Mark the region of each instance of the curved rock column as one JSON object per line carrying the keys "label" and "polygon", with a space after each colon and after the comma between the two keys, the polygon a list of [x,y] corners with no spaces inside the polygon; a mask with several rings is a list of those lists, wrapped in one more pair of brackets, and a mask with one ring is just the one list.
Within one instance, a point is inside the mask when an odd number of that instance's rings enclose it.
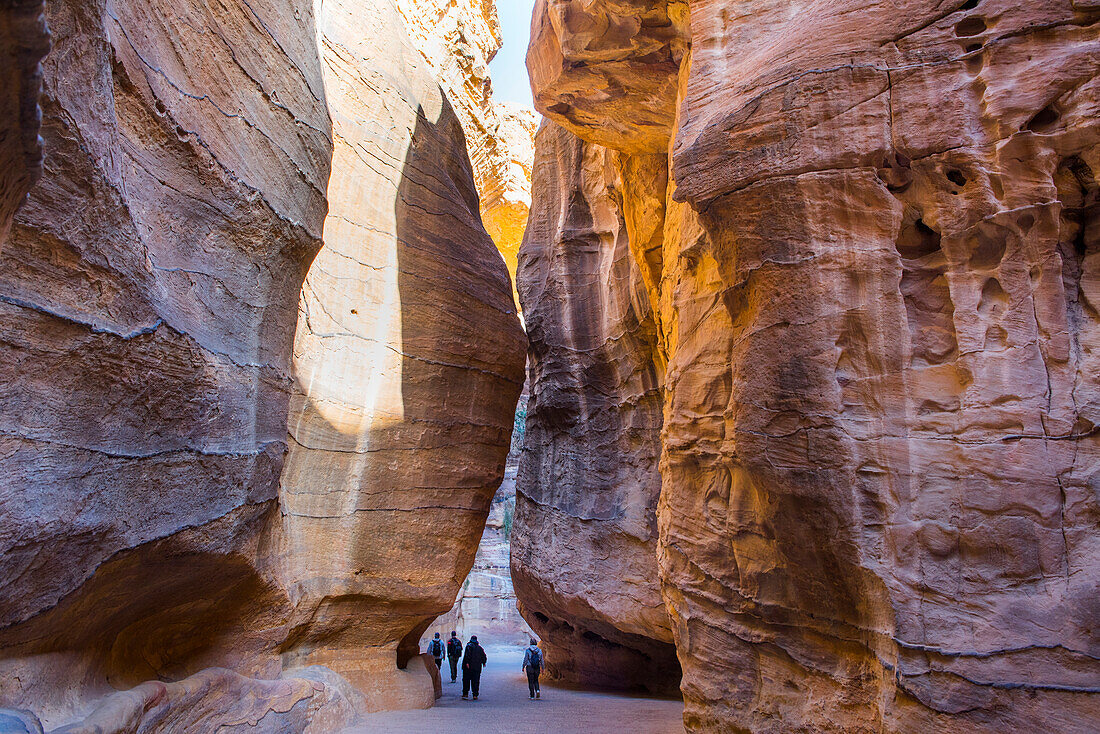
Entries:
{"label": "curved rock column", "polygon": [[281,483],[282,521],[267,545],[277,578],[295,604],[291,633],[280,649],[285,667],[324,664],[343,674],[366,694],[370,709],[428,707],[434,699],[431,681],[418,666],[403,670],[431,619],[449,609],[472,564],[492,497],[502,479],[516,401],[522,386],[524,343],[505,266],[483,227],[462,129],[447,99],[404,34],[402,23],[391,2],[326,2],[320,20],[327,98],[333,119],[335,147],[323,246],[303,286],[294,352],[295,390],[289,418],[290,449]]}
{"label": "curved rock column", "polygon": [[674,693],[680,680],[670,630],[655,573],[656,519],[654,512],[660,490],[659,461],[662,371],[655,358],[656,328],[643,274],[632,254],[622,202],[623,193],[616,152],[585,142],[553,123],[545,123],[537,136],[534,188],[536,199],[520,254],[519,284],[530,341],[531,392],[524,447],[517,484],[517,508],[512,543],[512,574],[522,614],[543,640],[549,674],[570,683]]}
{"label": "curved rock column", "polygon": [[1096,299],[1098,106],[1096,3],[924,2],[798,2],[582,3],[563,0],[538,3],[529,59],[539,110],[584,139],[634,153],[652,151],[664,103],[655,34],[661,5],[671,21],[690,8],[690,53],[678,58],[676,103],[667,201],[645,219],[661,219],[656,321],[665,370],[658,547],[661,579],[683,672],[688,730],[717,732],[1090,730],[1100,705],[1095,634],[1096,498]]}

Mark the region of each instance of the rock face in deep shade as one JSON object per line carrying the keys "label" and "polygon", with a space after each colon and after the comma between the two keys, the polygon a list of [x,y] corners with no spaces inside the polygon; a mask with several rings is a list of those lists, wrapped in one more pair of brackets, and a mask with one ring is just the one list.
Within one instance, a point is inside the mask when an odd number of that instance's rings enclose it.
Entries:
{"label": "rock face in deep shade", "polygon": [[[434,686],[425,669],[397,670],[399,643],[449,606],[470,563],[503,463],[522,375],[523,345],[505,268],[478,219],[478,202],[461,128],[387,0],[327,3],[318,19],[310,2],[58,2],[46,9],[55,48],[43,64],[44,171],[0,250],[0,456],[0,707],[33,708],[48,728],[73,722],[76,732],[136,720],[142,731],[203,731],[259,719],[269,731],[337,730],[362,708],[431,704]],[[30,49],[13,54],[6,10],[0,10],[0,58],[30,58]],[[2,207],[20,197],[31,179],[13,165],[16,187],[3,178]],[[444,534],[433,517],[449,507],[462,518]],[[10,154],[6,127],[0,154]]]}
{"label": "rock face in deep shade", "polygon": [[[1096,593],[1098,424],[1097,218],[1099,6],[1091,2],[752,2],[692,1],[690,54],[679,65],[678,115],[669,144],[671,175],[664,207],[644,207],[662,224],[656,350],[666,358],[658,554],[663,590],[684,672],[685,722],[691,731],[1091,731],[1100,712]],[[548,61],[571,40],[535,34],[529,59],[541,111],[555,118],[557,89],[643,61],[619,58],[574,70]],[[653,126],[624,112],[617,99],[651,92],[653,79],[641,73],[636,85],[617,75],[619,93],[566,124],[588,140],[634,149],[606,132],[637,125],[639,139],[649,139]],[[620,3],[553,2],[550,9],[578,28]],[[593,279],[591,301],[622,291]],[[557,188],[535,185],[535,212]],[[608,30],[610,45],[622,49],[622,34]]]}
{"label": "rock face in deep shade", "polygon": [[331,666],[366,692],[371,709],[432,704],[430,681],[400,671],[431,619],[449,609],[473,559],[492,498],[502,479],[516,400],[522,385],[524,340],[512,302],[507,271],[478,218],[478,200],[459,122],[434,78],[416,69],[417,54],[403,37],[394,9],[351,1],[326,4],[321,26],[326,48],[326,85],[336,141],[324,246],[305,280],[294,352],[296,386],[289,419],[291,446],[282,480],[283,525],[270,542],[281,582],[298,597],[291,636],[281,649],[284,660]]}
{"label": "rock face in deep shade", "polygon": [[44,22],[44,0],[20,0],[6,3],[0,10],[0,119],[0,246],[6,237],[12,217],[41,172],[42,152],[39,140],[40,116],[38,101],[41,85],[40,60],[49,48],[48,34]]}
{"label": "rock face in deep shade", "polygon": [[654,512],[660,490],[659,452],[661,368],[655,362],[656,331],[644,277],[632,253],[621,203],[623,193],[616,153],[597,145],[587,144],[559,126],[547,122],[537,135],[534,189],[538,196],[520,254],[520,289],[530,341],[531,397],[518,483],[516,524],[512,539],[512,575],[523,614],[543,640],[550,676],[581,684],[675,692],[679,677],[670,628],[655,572],[657,527]]}

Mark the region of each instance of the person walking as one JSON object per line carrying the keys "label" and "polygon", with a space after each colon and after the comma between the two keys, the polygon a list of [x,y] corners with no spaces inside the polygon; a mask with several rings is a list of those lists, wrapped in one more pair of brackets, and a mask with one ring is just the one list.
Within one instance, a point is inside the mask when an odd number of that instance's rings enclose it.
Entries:
{"label": "person walking", "polygon": [[456,631],[452,631],[451,636],[447,643],[447,655],[450,668],[451,683],[456,682],[458,665],[459,660],[462,656],[463,648],[461,641],[458,639]]}
{"label": "person walking", "polygon": [[432,656],[437,667],[437,669],[441,669],[442,662],[444,657],[444,645],[440,637],[440,633],[436,632],[433,639],[429,644],[428,651]]}
{"label": "person walking", "polygon": [[529,647],[525,649],[524,657],[521,669],[526,671],[529,685],[529,689],[530,699],[542,698],[539,686],[539,677],[544,668],[543,656],[541,650],[538,648],[536,639],[531,638]]}
{"label": "person walking", "polygon": [[471,691],[473,700],[477,700],[479,695],[480,679],[483,666],[487,664],[487,657],[484,650],[479,644],[476,635],[472,635],[466,646],[464,656],[462,660],[462,670],[463,688],[462,699],[466,699]]}

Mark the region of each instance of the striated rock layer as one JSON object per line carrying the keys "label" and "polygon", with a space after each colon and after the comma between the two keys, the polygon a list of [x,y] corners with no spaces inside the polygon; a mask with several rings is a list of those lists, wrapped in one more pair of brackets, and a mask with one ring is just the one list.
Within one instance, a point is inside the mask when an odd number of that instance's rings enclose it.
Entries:
{"label": "striated rock layer", "polygon": [[503,645],[526,646],[533,632],[519,613],[510,571],[510,544],[516,504],[516,480],[524,443],[529,395],[525,387],[518,401],[509,452],[506,459],[504,479],[494,498],[474,563],[450,611],[435,620],[421,638],[421,648],[426,649],[436,631],[446,640],[454,630],[464,643],[472,635],[477,635],[483,645]]}
{"label": "striated rock layer", "polygon": [[518,251],[530,205],[531,161],[533,157],[533,138],[538,125],[538,117],[533,110],[493,100],[489,64],[501,47],[503,41],[495,3],[491,0],[397,0],[397,6],[405,21],[414,48],[418,49],[453,105],[466,137],[476,185],[480,196],[480,212],[486,228],[504,259],[514,281]]}
{"label": "striated rock layer", "polygon": [[[1091,2],[765,2],[691,1],[689,54],[678,60],[677,118],[670,123],[668,196],[663,207],[646,206],[646,222],[661,221],[656,349],[665,359],[658,557],[662,586],[684,675],[685,723],[692,732],[1091,731],[1100,713],[1097,619],[1097,386],[1097,168],[1100,164],[1097,5]],[[529,62],[540,111],[587,139],[634,153],[658,125],[623,100],[653,98],[655,58],[631,3],[539,2]],[[610,94],[572,102],[570,88],[608,78]],[[585,283],[590,301],[621,291],[593,278]],[[534,209],[559,196],[555,186],[535,185]],[[583,540],[589,526],[577,522],[568,532]],[[521,604],[538,599],[517,583]],[[552,491],[535,476],[533,493]],[[582,365],[564,346],[561,359]]]}
{"label": "striated rock layer", "polygon": [[[460,124],[408,38],[390,0],[325,3],[318,17],[311,2],[56,1],[46,8],[54,49],[42,65],[44,170],[0,250],[0,457],[0,708],[34,709],[48,730],[71,723],[74,730],[207,731],[260,724],[268,731],[336,730],[364,708],[431,704],[436,690],[426,665],[406,666],[422,628],[449,605],[470,566],[492,494],[500,482],[523,364],[523,343],[506,272],[478,218],[478,201]],[[25,19],[16,37],[7,9],[0,11],[0,58],[15,58],[22,85],[32,83],[43,26]],[[17,141],[24,157],[5,170],[0,200],[8,213],[34,176],[33,128],[23,124]],[[35,119],[30,86],[16,88],[22,123]],[[457,513],[461,520],[444,532],[436,518]],[[5,127],[1,155],[12,153]]]}
{"label": "striated rock layer", "polygon": [[654,512],[661,486],[658,470],[662,369],[655,360],[656,331],[645,279],[632,252],[622,202],[623,190],[616,152],[582,141],[561,127],[547,123],[536,138],[535,189],[537,196],[520,254],[520,290],[530,342],[531,395],[523,456],[519,471],[511,569],[522,613],[543,640],[549,675],[575,684],[675,692],[680,675],[655,569],[657,529]]}
{"label": "striated rock layer", "polygon": [[502,479],[516,401],[522,385],[524,339],[511,299],[508,274],[478,218],[478,200],[459,122],[434,78],[420,70],[392,6],[350,1],[326,4],[321,20],[328,104],[333,116],[335,147],[324,245],[304,283],[293,356],[296,382],[289,420],[290,444],[281,490],[282,525],[269,541],[280,582],[296,602],[292,633],[280,650],[285,662],[331,666],[367,692],[371,709],[429,705],[434,699],[429,680],[412,680],[401,671],[431,619],[448,609],[472,564],[493,495]]}

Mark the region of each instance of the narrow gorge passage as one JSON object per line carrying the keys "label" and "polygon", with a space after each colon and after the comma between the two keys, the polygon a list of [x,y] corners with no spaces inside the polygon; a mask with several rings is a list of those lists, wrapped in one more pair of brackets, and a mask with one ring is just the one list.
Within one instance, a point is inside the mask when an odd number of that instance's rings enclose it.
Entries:
{"label": "narrow gorge passage", "polygon": [[443,696],[433,708],[425,710],[384,712],[369,715],[341,734],[424,734],[428,732],[469,732],[477,734],[600,734],[606,732],[629,732],[633,734],[681,734],[684,730],[682,720],[683,706],[681,702],[611,693],[567,689],[542,684],[542,698],[532,701],[529,697],[526,677],[520,670],[522,649],[508,648],[487,648],[488,664],[482,677],[479,701],[461,700],[461,683],[443,683]]}

